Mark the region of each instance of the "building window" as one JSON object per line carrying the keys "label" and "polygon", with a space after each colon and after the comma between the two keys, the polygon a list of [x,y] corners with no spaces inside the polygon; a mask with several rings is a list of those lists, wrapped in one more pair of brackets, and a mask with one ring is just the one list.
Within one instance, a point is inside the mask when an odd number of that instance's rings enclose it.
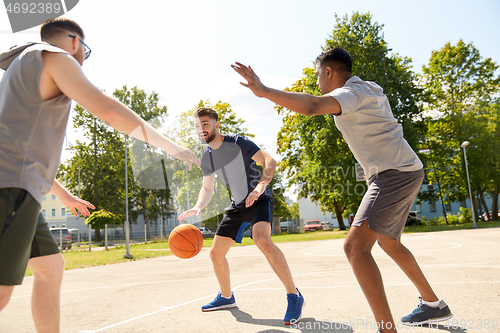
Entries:
{"label": "building window", "polygon": [[445,206],[445,210],[448,212],[452,211],[452,208],[451,203],[446,203]]}
{"label": "building window", "polygon": [[55,200],[56,198],[56,196],[54,195],[52,195],[52,200]]}
{"label": "building window", "polygon": [[43,201],[47,200],[46,199],[46,195],[43,196]]}
{"label": "building window", "polygon": [[460,207],[468,208],[467,207],[466,202],[467,201],[463,200],[461,201],[460,202]]}
{"label": "building window", "polygon": [[415,205],[416,210],[418,213],[422,213],[422,207],[420,203]]}
{"label": "building window", "polygon": [[415,210],[419,213],[423,212],[422,211],[422,207],[420,199],[417,199],[415,205]]}
{"label": "building window", "polygon": [[434,201],[430,202],[429,201],[430,211],[431,212],[436,212],[436,205]]}
{"label": "building window", "polygon": [[64,208],[61,208],[61,215],[62,217],[66,216],[66,208],[62,207]]}
{"label": "building window", "polygon": [[47,213],[45,208],[43,209],[42,210],[42,214],[45,219],[47,217]]}
{"label": "building window", "polygon": [[56,209],[55,208],[51,208],[51,217],[56,217]]}

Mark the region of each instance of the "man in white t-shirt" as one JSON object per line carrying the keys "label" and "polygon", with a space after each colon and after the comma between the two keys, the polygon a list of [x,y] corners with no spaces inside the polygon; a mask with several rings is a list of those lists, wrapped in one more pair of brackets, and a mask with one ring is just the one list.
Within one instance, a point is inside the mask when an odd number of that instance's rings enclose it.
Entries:
{"label": "man in white t-shirt", "polygon": [[410,209],[420,189],[424,177],[423,166],[416,154],[404,138],[402,128],[394,117],[387,98],[380,86],[373,82],[364,81],[352,74],[352,60],[350,54],[344,49],[337,47],[325,51],[316,60],[317,85],[323,95],[319,96],[278,90],[264,86],[251,67],[236,63],[231,67],[248,81],[242,85],[249,88],[256,96],[265,98],[288,109],[306,116],[330,114],[336,115],[335,122],[358,162],[362,165],[369,185],[344,243],[344,250],[360,285],[370,305],[381,332],[396,332],[396,327],[387,300],[380,271],[371,254],[372,248],[376,241],[386,253],[396,262],[412,281],[421,295],[421,302],[416,310],[401,319],[405,324],[414,325],[443,321],[452,317],[449,307],[436,296],[410,251],[400,243],[400,239]]}

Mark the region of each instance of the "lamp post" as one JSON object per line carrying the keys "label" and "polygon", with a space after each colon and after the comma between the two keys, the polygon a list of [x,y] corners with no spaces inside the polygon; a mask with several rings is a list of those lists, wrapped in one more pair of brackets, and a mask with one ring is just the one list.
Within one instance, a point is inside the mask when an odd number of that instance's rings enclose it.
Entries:
{"label": "lamp post", "polygon": [[[186,162],[186,168],[185,166],[186,174],[186,184],[187,200],[187,210],[191,209],[190,208],[189,197],[189,184],[188,167]],[[189,217],[188,220],[191,220]]]}
{"label": "lamp post", "polygon": [[[80,164],[80,151],[78,154],[78,196],[80,199],[80,171],[81,173]],[[79,223],[79,217],[80,213],[81,212],[77,211],[77,244],[79,249],[80,247],[80,240]]]}
{"label": "lamp post", "polygon": [[471,210],[473,222],[473,228],[477,228],[475,213],[474,205],[471,188],[470,180],[469,176],[467,159],[466,152],[466,147],[470,144],[468,141],[464,141],[461,145],[461,148],[463,148],[464,156],[466,171],[468,186],[470,199],[471,205]]}
{"label": "lamp post", "polygon": [[[80,156],[81,154],[79,150],[78,155],[78,198],[80,198],[80,188],[81,180],[80,173],[81,175],[80,160]],[[77,217],[76,215],[77,223],[77,245],[79,249],[80,247],[80,240],[79,221],[79,217],[80,213],[78,209],[77,211]],[[69,148],[65,148],[65,150],[71,151],[73,149]]]}
{"label": "lamp post", "polygon": [[125,222],[124,227],[125,231],[126,253],[125,255],[124,253],[124,258],[128,259],[132,259],[133,257],[129,252],[129,231],[128,210],[128,163],[127,150],[128,152],[127,145],[128,147],[127,139],[128,137],[125,133],[125,205],[126,209],[125,216]]}

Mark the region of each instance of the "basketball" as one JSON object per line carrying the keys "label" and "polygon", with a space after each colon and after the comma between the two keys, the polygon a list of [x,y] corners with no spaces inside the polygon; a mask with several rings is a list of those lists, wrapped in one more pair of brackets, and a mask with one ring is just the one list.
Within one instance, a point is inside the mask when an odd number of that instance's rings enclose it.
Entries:
{"label": "basketball", "polygon": [[200,251],[203,245],[203,237],[201,231],[195,226],[191,224],[181,224],[174,228],[170,234],[168,239],[169,247],[170,251],[176,256],[180,258],[185,259],[191,258],[197,255]]}

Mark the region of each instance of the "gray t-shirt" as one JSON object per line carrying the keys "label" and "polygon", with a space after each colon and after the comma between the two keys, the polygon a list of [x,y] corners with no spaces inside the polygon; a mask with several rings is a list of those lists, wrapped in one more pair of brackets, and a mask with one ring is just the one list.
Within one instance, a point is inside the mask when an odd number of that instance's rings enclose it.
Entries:
{"label": "gray t-shirt", "polygon": [[43,195],[49,192],[54,181],[60,161],[63,142],[70,111],[71,101],[67,96],[62,95],[47,101],[43,101],[40,95],[39,84],[43,64],[42,51],[64,53],[68,52],[46,43],[36,43],[31,45],[14,48],[0,56],[0,68],[6,70],[0,82],[0,188],[13,187],[25,189],[41,204],[43,199]]}
{"label": "gray t-shirt", "polygon": [[421,161],[403,136],[402,125],[398,123],[392,112],[388,100],[380,86],[373,82],[364,81],[356,76],[350,78],[342,88],[337,88],[328,94],[339,102],[342,110],[341,115],[335,117],[335,122],[356,159],[362,166],[367,179],[385,170],[394,169],[401,171],[415,171],[423,168]]}
{"label": "gray t-shirt", "polygon": [[[260,180],[261,176],[261,172],[252,158],[260,149],[258,146],[246,137],[234,134],[226,134],[220,147],[216,149],[212,149],[209,145],[203,152],[201,158],[201,168],[204,176],[209,176],[215,172],[218,177],[222,179],[230,191],[232,201],[231,205],[235,208],[240,208],[245,206],[245,200],[249,193],[256,187]],[[271,198],[273,197],[268,187],[258,199]]]}

